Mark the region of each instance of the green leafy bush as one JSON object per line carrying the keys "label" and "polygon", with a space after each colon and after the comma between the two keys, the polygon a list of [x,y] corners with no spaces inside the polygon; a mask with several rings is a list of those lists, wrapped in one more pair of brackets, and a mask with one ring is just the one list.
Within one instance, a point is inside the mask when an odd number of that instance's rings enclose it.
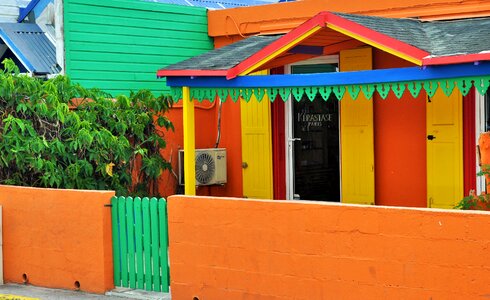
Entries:
{"label": "green leafy bush", "polygon": [[[477,195],[475,190],[471,190],[468,196],[464,197],[454,208],[464,210],[483,210],[490,211],[490,194],[483,192],[479,195]],[[479,173],[476,174],[479,176],[485,176],[487,181],[490,176],[490,165],[484,165]]]}
{"label": "green leafy bush", "polygon": [[150,91],[143,90],[133,93],[129,97],[122,95],[113,99],[107,94],[95,89],[86,89],[70,82],[69,77],[59,76],[45,81],[22,74],[11,60],[3,61],[4,71],[0,71],[0,183],[4,184],[25,186],[104,190],[111,189],[122,195],[158,195],[158,178],[164,170],[172,167],[159,153],[165,147],[164,132],[174,127],[165,115],[171,104],[170,98],[163,96],[155,98]]}

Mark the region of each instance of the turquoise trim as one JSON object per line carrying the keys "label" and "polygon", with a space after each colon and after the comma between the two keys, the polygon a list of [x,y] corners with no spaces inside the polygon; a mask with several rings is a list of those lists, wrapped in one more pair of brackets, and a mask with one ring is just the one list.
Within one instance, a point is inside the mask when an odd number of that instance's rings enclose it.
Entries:
{"label": "turquoise trim", "polygon": [[[340,101],[347,92],[354,100],[358,98],[361,91],[367,99],[372,99],[375,92],[383,99],[386,99],[391,91],[399,100],[408,90],[412,97],[417,98],[423,88],[429,97],[433,96],[439,88],[448,96],[457,88],[463,95],[467,95],[473,85],[481,95],[485,95],[490,85],[490,76],[479,77],[455,78],[440,80],[416,81],[410,81],[361,85],[349,85],[294,87],[283,87],[279,88],[273,87],[243,88],[190,88],[191,97],[200,102],[204,100],[214,101],[216,98],[225,101],[229,96],[234,103],[241,97],[241,98],[248,102],[254,96],[260,102],[266,94],[272,103],[278,97],[285,101],[292,99],[299,101],[305,96],[311,101],[319,94],[326,102],[332,92]],[[171,93],[174,101],[178,101],[182,95],[181,87],[171,87]]]}

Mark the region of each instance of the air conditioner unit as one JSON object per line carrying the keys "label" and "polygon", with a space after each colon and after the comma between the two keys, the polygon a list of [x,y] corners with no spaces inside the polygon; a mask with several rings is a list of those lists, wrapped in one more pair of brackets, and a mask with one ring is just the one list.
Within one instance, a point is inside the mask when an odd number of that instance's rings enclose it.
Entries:
{"label": "air conditioner unit", "polygon": [[[215,185],[226,184],[227,179],[226,148],[211,148],[209,149],[195,149],[195,160],[196,180],[195,184],[198,186],[209,185]],[[184,185],[184,151],[179,149],[179,155],[178,159],[179,167],[179,184]]]}

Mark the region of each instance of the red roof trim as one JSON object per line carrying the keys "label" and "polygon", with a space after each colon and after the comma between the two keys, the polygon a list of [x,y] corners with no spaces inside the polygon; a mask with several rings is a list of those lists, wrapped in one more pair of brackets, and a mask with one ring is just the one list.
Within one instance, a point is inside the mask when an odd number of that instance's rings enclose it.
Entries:
{"label": "red roof trim", "polygon": [[363,26],[359,24],[336,15],[330,12],[322,12],[293,30],[281,38],[267,46],[247,59],[243,61],[236,66],[228,70],[227,75],[227,79],[232,79],[259,62],[276,51],[280,48],[292,42],[316,26],[325,27],[327,23],[347,30],[355,34],[363,37],[387,48],[393,49],[406,55],[417,59],[421,61],[425,57],[430,54],[425,51],[398,40]]}
{"label": "red roof trim", "polygon": [[158,70],[157,73],[157,77],[176,76],[226,76],[227,74],[227,70]]}
{"label": "red roof trim", "polygon": [[450,56],[436,57],[427,57],[423,59],[423,65],[437,65],[450,64],[469,63],[467,62],[485,61],[490,60],[490,53],[478,53],[474,54],[466,54]]}
{"label": "red roof trim", "polygon": [[329,12],[326,12],[326,19],[327,23],[328,23],[347,30],[353,33],[368,39],[372,41],[377,44],[384,46],[384,47],[393,49],[406,55],[420,60],[431,54],[426,51],[381,33],[359,24],[355,22]]}
{"label": "red roof trim", "polygon": [[[296,28],[277,40],[262,49],[251,56],[234,67],[228,70],[227,79],[231,79],[237,76],[241,73],[259,62],[268,56],[272,54],[280,48],[292,42],[303,35],[305,33],[316,26],[325,26],[325,18],[322,12]],[[292,48],[294,45],[291,45]]]}

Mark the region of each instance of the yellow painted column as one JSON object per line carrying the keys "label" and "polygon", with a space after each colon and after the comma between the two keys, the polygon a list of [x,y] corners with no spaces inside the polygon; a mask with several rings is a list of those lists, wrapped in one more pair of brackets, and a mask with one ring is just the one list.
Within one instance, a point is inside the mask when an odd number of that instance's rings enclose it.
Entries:
{"label": "yellow painted column", "polygon": [[194,103],[190,96],[190,87],[182,87],[183,91],[183,111],[184,151],[184,173],[185,191],[185,195],[196,195],[195,174],[195,126],[194,107]]}

